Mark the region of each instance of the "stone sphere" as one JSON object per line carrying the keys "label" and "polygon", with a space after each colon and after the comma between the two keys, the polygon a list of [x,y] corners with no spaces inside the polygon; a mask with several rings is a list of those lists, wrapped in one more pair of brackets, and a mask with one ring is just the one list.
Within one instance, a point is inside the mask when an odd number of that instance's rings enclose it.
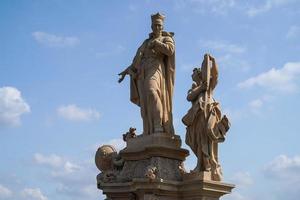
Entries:
{"label": "stone sphere", "polygon": [[97,167],[100,171],[105,171],[114,169],[113,168],[113,156],[114,158],[117,154],[117,153],[116,149],[113,146],[109,145],[104,145],[100,147],[99,147],[96,153],[95,158],[95,163]]}

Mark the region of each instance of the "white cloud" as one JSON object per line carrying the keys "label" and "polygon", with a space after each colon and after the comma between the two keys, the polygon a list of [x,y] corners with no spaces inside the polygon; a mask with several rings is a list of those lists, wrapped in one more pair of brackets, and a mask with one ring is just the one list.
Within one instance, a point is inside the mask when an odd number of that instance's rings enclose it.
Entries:
{"label": "white cloud", "polygon": [[260,99],[256,99],[252,101],[249,103],[249,106],[254,109],[258,109],[262,107],[263,103],[264,102]]}
{"label": "white cloud", "polygon": [[65,172],[69,174],[70,173],[72,173],[80,169],[80,166],[70,162],[71,161],[67,161],[64,166],[64,168]]}
{"label": "white cloud", "polygon": [[22,114],[30,112],[30,107],[23,98],[20,91],[16,88],[12,87],[1,87],[0,90],[0,125],[4,125],[13,126],[20,125],[21,121],[19,120]]}
{"label": "white cloud", "polygon": [[219,15],[222,15],[227,14],[228,11],[236,7],[236,1],[234,0],[193,0],[183,1],[177,0],[179,1],[174,1],[174,9],[177,10],[183,9],[187,7],[193,11],[197,13],[199,13],[204,14],[209,12],[212,13]]}
{"label": "white cloud", "polygon": [[234,191],[230,194],[226,195],[221,199],[224,200],[251,200],[240,193],[235,191]]}
{"label": "white cloud", "polygon": [[266,177],[266,180],[270,181],[272,185],[273,185],[279,189],[274,190],[274,196],[278,197],[276,199],[294,200],[298,200],[300,195],[300,155],[297,155],[293,157],[290,157],[286,155],[282,154],[274,158],[272,161],[265,165],[263,172]]}
{"label": "white cloud", "polygon": [[62,106],[60,106],[57,110],[58,115],[68,120],[73,121],[88,121],[95,120],[99,119],[100,115],[98,111],[88,108],[90,109],[81,108],[74,104],[70,104],[72,105]]}
{"label": "white cloud", "polygon": [[105,200],[105,196],[100,194],[102,193],[101,191],[97,189],[96,184],[81,185],[79,186],[73,187],[69,185],[60,184],[58,188],[57,187],[57,192],[63,195],[65,195],[72,198],[73,199],[88,199],[86,200],[99,199],[101,196],[103,200],[104,198]]}
{"label": "white cloud", "polygon": [[288,31],[286,37],[288,39],[295,39],[299,37],[300,37],[300,27],[298,26],[291,26]]}
{"label": "white cloud", "polygon": [[38,164],[51,167],[53,170],[51,173],[52,176],[64,176],[68,174],[70,174],[77,171],[81,169],[81,168],[79,165],[75,164],[70,161],[67,160],[62,157],[55,154],[52,154],[48,156],[39,153],[35,153],[34,156],[34,162]]}
{"label": "white cloud", "polygon": [[4,199],[8,198],[12,196],[12,191],[6,187],[0,184],[0,199]]}
{"label": "white cloud", "polygon": [[238,86],[240,88],[250,88],[256,86],[262,87],[268,89],[275,91],[288,92],[293,92],[297,89],[297,85],[295,82],[298,77],[299,79],[300,69],[300,62],[290,62],[285,64],[282,68],[278,69],[273,68],[270,70],[248,79],[244,81],[239,83]]}
{"label": "white cloud", "polygon": [[63,163],[63,159],[61,157],[54,154],[52,154],[48,156],[43,155],[39,153],[35,153],[37,154],[34,154],[34,161],[38,164],[48,165],[52,167],[60,167]]}
{"label": "white cloud", "polygon": [[38,32],[33,32],[32,35],[37,42],[46,46],[51,47],[72,47],[76,45],[80,42],[78,38],[73,36],[60,36],[52,34],[46,33],[47,32],[36,31]]}
{"label": "white cloud", "polygon": [[25,188],[21,193],[22,197],[23,197],[29,200],[48,200],[48,198],[42,194],[41,190],[39,189],[41,188]]}
{"label": "white cloud", "polygon": [[261,5],[256,7],[252,7],[247,10],[247,14],[249,17],[253,17],[259,14],[267,12],[276,7],[279,7],[284,6],[293,2],[296,2],[296,0],[267,0]]}
{"label": "white cloud", "polygon": [[249,172],[239,172],[235,173],[231,179],[233,183],[234,182],[238,187],[242,187],[244,188],[252,185],[253,184],[253,180]]}
{"label": "white cloud", "polygon": [[246,50],[246,48],[242,46],[225,41],[217,40],[200,40],[199,43],[202,47],[207,48],[210,50],[214,50],[228,53],[237,54],[244,53]]}
{"label": "white cloud", "polygon": [[221,64],[219,65],[225,68],[232,68],[239,69],[245,72],[246,70],[247,72],[250,68],[250,67],[249,63],[240,57],[236,54],[231,53],[227,53],[217,58],[217,62]]}
{"label": "white cloud", "polygon": [[74,174],[74,172],[78,171],[82,168],[80,166],[69,161],[66,161],[63,165],[63,166],[58,169],[55,169],[57,170],[51,172],[52,177],[57,178],[59,178],[57,177],[63,178],[71,174]]}
{"label": "white cloud", "polygon": [[270,178],[271,178],[279,180],[284,180],[290,183],[295,183],[300,184],[300,156],[289,157],[285,155],[279,155],[273,160],[264,167],[264,171],[266,175]]}

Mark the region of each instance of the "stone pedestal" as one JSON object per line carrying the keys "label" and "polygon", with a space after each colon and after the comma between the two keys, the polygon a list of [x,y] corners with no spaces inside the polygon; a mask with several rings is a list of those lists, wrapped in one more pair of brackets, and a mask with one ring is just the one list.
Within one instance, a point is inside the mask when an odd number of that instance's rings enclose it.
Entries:
{"label": "stone pedestal", "polygon": [[181,148],[181,142],[180,137],[176,135],[172,136],[162,133],[159,133],[150,135],[137,137],[128,139],[126,148],[120,151],[119,155],[124,161],[123,168],[115,172],[114,179],[104,181],[102,173],[98,175],[98,188],[101,189],[108,199],[115,200],[197,200],[218,200],[222,195],[230,193],[234,185],[224,183],[215,181],[211,181],[211,176],[209,172],[197,173],[186,173],[182,163],[189,154],[188,150]]}
{"label": "stone pedestal", "polygon": [[213,181],[204,180],[182,181],[169,181],[157,180],[150,182],[146,179],[133,179],[132,181],[124,183],[105,183],[101,184],[99,189],[103,189],[103,193],[107,195],[108,199],[117,200],[125,199],[128,200],[219,200],[222,195],[229,194],[234,187],[234,185]]}

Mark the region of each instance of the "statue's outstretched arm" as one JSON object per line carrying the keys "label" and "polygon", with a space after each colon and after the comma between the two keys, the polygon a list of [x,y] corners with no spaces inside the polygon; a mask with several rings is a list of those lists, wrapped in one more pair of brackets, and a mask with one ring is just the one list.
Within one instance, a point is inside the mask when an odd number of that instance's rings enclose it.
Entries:
{"label": "statue's outstretched arm", "polygon": [[124,79],[127,74],[128,75],[132,76],[134,78],[136,77],[137,67],[140,63],[143,53],[145,46],[145,41],[138,49],[134,58],[131,65],[129,66],[124,70],[120,73],[118,74],[120,77],[118,81],[120,84]]}

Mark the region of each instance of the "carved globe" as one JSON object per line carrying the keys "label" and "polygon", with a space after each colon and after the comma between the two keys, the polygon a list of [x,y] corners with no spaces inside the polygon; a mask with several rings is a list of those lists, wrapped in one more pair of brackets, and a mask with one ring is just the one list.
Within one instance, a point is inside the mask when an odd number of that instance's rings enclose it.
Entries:
{"label": "carved globe", "polygon": [[100,147],[99,147],[96,153],[95,158],[95,163],[97,167],[100,171],[105,171],[114,169],[113,168],[113,156],[114,158],[117,154],[117,153],[116,149],[113,146],[109,145],[104,145]]}

